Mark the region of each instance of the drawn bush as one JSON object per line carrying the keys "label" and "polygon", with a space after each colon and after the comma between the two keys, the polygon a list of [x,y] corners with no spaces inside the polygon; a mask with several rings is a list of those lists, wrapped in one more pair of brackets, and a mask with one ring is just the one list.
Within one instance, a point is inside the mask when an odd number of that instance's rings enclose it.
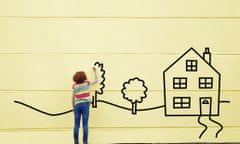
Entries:
{"label": "drawn bush", "polygon": [[105,79],[105,71],[103,67],[103,63],[97,62],[93,65],[97,68],[96,69],[99,76],[98,75],[98,79],[99,83],[98,88],[95,89],[95,93],[93,97],[92,107],[96,108],[97,106],[97,97],[98,95],[102,95],[104,91],[103,90],[105,87],[105,83],[104,85]]}

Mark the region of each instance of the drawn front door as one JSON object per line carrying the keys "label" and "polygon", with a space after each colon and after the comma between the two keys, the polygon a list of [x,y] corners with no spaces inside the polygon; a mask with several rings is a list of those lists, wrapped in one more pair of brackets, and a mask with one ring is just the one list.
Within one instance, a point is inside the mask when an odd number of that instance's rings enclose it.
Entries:
{"label": "drawn front door", "polygon": [[211,112],[212,98],[210,97],[200,97],[200,115],[204,116],[208,116],[212,113]]}

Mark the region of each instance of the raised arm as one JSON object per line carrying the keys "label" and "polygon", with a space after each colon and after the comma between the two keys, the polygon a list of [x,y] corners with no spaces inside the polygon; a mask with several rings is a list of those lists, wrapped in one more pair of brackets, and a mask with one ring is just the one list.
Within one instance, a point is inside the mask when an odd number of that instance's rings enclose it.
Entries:
{"label": "raised arm", "polygon": [[97,74],[96,69],[94,66],[93,69],[95,77],[94,81],[90,82],[90,85],[93,85],[97,83],[98,82],[98,78]]}

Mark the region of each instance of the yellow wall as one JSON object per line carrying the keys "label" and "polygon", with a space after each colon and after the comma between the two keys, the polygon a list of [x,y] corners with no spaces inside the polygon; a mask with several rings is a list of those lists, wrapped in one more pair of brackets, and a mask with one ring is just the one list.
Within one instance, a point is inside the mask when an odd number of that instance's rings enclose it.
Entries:
{"label": "yellow wall", "polygon": [[[148,97],[137,107],[145,108],[163,105],[163,71],[189,48],[194,47],[201,55],[205,47],[209,47],[212,54],[212,65],[222,74],[221,93],[221,99],[232,101],[228,104],[221,104],[220,117],[213,117],[224,125],[224,130],[215,139],[216,126],[212,125],[207,133],[200,140],[198,137],[203,128],[197,122],[197,117],[165,117],[163,109],[142,112],[132,115],[130,111],[123,110],[100,102],[97,108],[91,110],[90,123],[90,142],[95,143],[140,142],[224,142],[240,142],[239,134],[240,122],[239,106],[240,84],[240,70],[238,66],[240,62],[240,45],[239,41],[240,33],[240,0],[200,0],[196,1],[186,0],[171,0],[167,1],[159,0],[123,0],[115,1],[109,0],[93,1],[71,0],[43,0],[39,1],[25,0],[0,0],[0,7],[0,118],[0,142],[11,143],[24,143],[23,135],[35,137],[35,133],[41,131],[44,142],[54,142],[51,136],[52,132],[65,132],[69,135],[60,137],[62,143],[72,143],[72,136],[71,131],[73,124],[73,113],[57,117],[50,117],[31,110],[15,103],[14,100],[22,101],[49,112],[56,113],[71,109],[71,86],[73,73],[78,70],[84,70],[88,72],[89,79],[93,78],[91,68],[96,61],[102,62],[106,71],[106,78],[104,94],[98,98],[131,108],[131,103],[123,98],[121,92],[123,82],[136,76],[144,80],[148,89]],[[19,139],[9,140],[11,135],[19,134]]]}

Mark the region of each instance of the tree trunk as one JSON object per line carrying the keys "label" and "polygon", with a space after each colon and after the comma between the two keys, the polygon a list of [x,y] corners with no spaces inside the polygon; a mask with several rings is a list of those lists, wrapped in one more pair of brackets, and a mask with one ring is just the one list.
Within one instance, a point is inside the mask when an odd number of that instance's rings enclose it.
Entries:
{"label": "tree trunk", "polygon": [[92,106],[93,108],[97,108],[97,95],[96,92],[94,96],[92,96]]}
{"label": "tree trunk", "polygon": [[137,113],[137,102],[133,102],[135,103],[132,103],[132,114],[136,115]]}

